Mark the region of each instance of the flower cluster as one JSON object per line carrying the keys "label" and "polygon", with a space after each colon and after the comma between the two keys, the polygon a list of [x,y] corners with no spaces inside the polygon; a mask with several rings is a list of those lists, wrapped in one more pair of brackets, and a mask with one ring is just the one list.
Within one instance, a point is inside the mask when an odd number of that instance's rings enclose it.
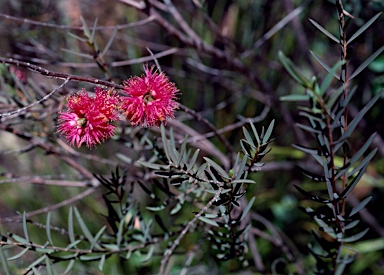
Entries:
{"label": "flower cluster", "polygon": [[58,131],[65,136],[71,146],[75,144],[79,147],[84,143],[88,147],[92,147],[113,136],[117,127],[111,123],[120,119],[120,111],[134,125],[140,125],[144,127],[158,126],[168,118],[174,118],[174,110],[178,108],[179,104],[175,101],[178,90],[173,83],[169,82],[168,77],[163,73],[159,73],[152,68],[145,66],[145,75],[139,77],[135,76],[124,82],[124,87],[123,92],[125,96],[119,96],[112,90],[104,90],[99,87],[95,88],[95,96],[90,96],[84,90],[68,98],[68,110],[60,113],[58,120],[59,124]]}
{"label": "flower cluster", "polygon": [[124,83],[124,93],[130,96],[124,99],[121,108],[129,121],[131,119],[132,124],[136,125],[140,124],[144,126],[159,126],[161,122],[165,121],[166,117],[174,117],[173,113],[176,108],[178,108],[178,103],[175,101],[178,90],[173,83],[169,82],[168,77],[163,73],[153,72],[153,67],[150,69],[145,66],[145,75],[141,77],[133,77]]}
{"label": "flower cluster", "polygon": [[90,97],[85,90],[75,95],[70,96],[68,99],[68,111],[60,113],[58,120],[60,124],[58,131],[65,135],[70,144],[71,145],[76,144],[79,148],[83,142],[89,147],[94,146],[113,136],[116,126],[112,125],[111,122],[118,120],[119,116],[117,109],[120,99],[113,91],[102,90],[99,86],[95,90],[95,97]]}

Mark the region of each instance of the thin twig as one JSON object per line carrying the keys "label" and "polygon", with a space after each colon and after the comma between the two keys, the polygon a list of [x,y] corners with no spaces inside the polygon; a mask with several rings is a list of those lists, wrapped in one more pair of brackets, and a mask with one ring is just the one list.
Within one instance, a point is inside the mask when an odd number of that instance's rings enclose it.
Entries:
{"label": "thin twig", "polygon": [[217,201],[224,187],[220,186],[215,195],[199,213],[195,215],[195,216],[187,225],[173,243],[171,247],[164,253],[164,256],[161,261],[161,265],[159,273],[161,275],[165,275],[165,269],[170,256],[171,256],[176,247],[180,244],[181,239],[185,236],[190,229],[197,221],[211,206],[215,201]]}
{"label": "thin twig", "polygon": [[[160,58],[171,55],[176,53],[181,50],[177,48],[171,48],[166,50],[156,53],[151,56],[145,56],[133,59],[117,61],[109,62],[105,62],[106,66],[111,67],[121,67],[126,66],[143,63],[145,62],[152,61],[153,57]],[[80,63],[68,62],[63,62],[51,61],[43,59],[37,58],[32,58],[28,60],[37,64],[50,65],[54,65],[66,67],[77,68],[98,68],[97,64],[93,62],[84,62]],[[15,64],[16,60],[14,58],[10,59],[0,58],[0,60],[4,63],[12,64],[26,68],[27,68],[33,71],[37,71],[34,66],[37,66],[29,63],[30,62],[18,61],[18,64]],[[102,83],[101,84],[102,80],[99,80],[99,84],[95,81],[99,79],[95,79],[91,81],[86,81],[87,82],[109,86]],[[15,58],[20,59],[25,59],[23,56],[14,55]],[[76,77],[75,75],[71,75],[71,80],[75,80],[74,77]],[[84,81],[86,80],[78,80],[76,81]],[[32,67],[27,65],[27,64],[32,65]],[[110,82],[104,82],[107,83],[112,83]],[[40,69],[44,70],[43,68]]]}
{"label": "thin twig", "polygon": [[64,186],[67,187],[89,187],[89,183],[82,181],[75,181],[59,180],[45,179],[41,177],[37,176],[23,177],[14,177],[12,174],[12,178],[4,179],[0,180],[0,184],[14,183],[21,182],[28,182],[33,184],[44,185]]}
{"label": "thin twig", "polygon": [[[66,247],[62,247],[46,245],[41,245],[34,243],[28,243],[28,244],[11,240],[10,237],[6,240],[0,239],[0,246],[7,245],[22,247],[29,247],[32,251],[34,247],[35,248],[49,249],[56,252],[63,252],[80,254],[101,253],[110,253],[112,254],[130,251],[134,251],[148,246],[154,244],[161,242],[164,239],[160,238],[155,238],[150,241],[136,245],[127,245],[124,247],[117,249],[111,249],[105,248],[99,249],[95,248],[91,249],[87,249],[75,248],[69,249]],[[0,219],[0,223],[8,222],[5,219]],[[79,256],[75,256],[73,258],[75,259]],[[5,236],[2,237],[6,238]]]}
{"label": "thin twig", "polygon": [[62,88],[68,83],[70,79],[68,78],[66,78],[64,82],[58,87],[46,95],[41,99],[25,107],[21,108],[17,110],[6,113],[0,114],[0,118],[15,115],[19,115],[24,111],[31,108],[44,101],[48,99],[49,97]]}
{"label": "thin twig", "polygon": [[[55,204],[45,207],[26,213],[26,217],[30,218],[31,217],[41,214],[50,212],[56,209],[58,209],[67,205],[70,205],[80,200],[96,191],[98,187],[97,186],[88,189],[77,195],[69,199],[67,199],[59,203]],[[22,219],[24,215],[18,215],[17,216],[9,217],[5,219],[15,220]]]}
{"label": "thin twig", "polygon": [[0,62],[17,66],[29,69],[30,70],[41,74],[46,76],[58,79],[66,79],[75,81],[92,83],[106,86],[119,89],[123,89],[122,85],[115,84],[115,83],[98,79],[97,78],[85,77],[57,72],[50,71],[44,68],[35,65],[28,62],[25,62],[13,59],[6,58],[0,57]]}
{"label": "thin twig", "polygon": [[203,41],[202,40],[196,33],[188,24],[184,19],[177,9],[173,4],[171,0],[164,0],[165,5],[166,5],[169,12],[174,18],[179,25],[182,30],[186,33],[188,37],[192,38],[195,42],[196,43],[200,43]]}
{"label": "thin twig", "polygon": [[[3,18],[9,20],[15,21],[22,24],[29,24],[44,27],[50,28],[54,28],[56,30],[77,30],[81,31],[84,29],[83,26],[71,26],[48,23],[22,18],[0,13],[0,18]],[[96,30],[103,31],[110,31],[116,29],[120,30],[123,29],[131,28],[141,26],[147,24],[151,22],[156,18],[150,16],[140,21],[130,23],[112,26],[96,26]]]}
{"label": "thin twig", "polygon": [[146,8],[146,5],[144,1],[138,1],[140,2],[133,0],[118,0],[118,1],[133,7],[139,10],[142,10]]}

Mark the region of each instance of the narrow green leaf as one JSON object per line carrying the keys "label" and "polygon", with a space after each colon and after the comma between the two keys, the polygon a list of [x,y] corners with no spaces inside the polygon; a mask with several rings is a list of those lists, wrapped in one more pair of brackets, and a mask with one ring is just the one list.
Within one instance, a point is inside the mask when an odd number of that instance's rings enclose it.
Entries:
{"label": "narrow green leaf", "polygon": [[105,262],[106,258],[106,254],[103,254],[100,260],[98,267],[100,271],[103,271],[103,269]]}
{"label": "narrow green leaf", "polygon": [[334,35],[329,32],[318,23],[315,21],[311,19],[308,20],[318,29],[324,34],[332,40],[337,43],[340,43],[340,40],[335,37]]}
{"label": "narrow green leaf", "polygon": [[48,212],[46,220],[46,232],[49,243],[53,246],[54,245],[52,239],[51,234],[50,219],[51,215],[50,212]]}
{"label": "narrow green leaf", "polygon": [[256,145],[255,145],[251,136],[248,131],[245,127],[242,127],[243,133],[246,140],[251,146],[256,147]]}
{"label": "narrow green leaf", "polygon": [[129,249],[125,257],[126,260],[127,258],[127,260],[131,257],[132,253],[132,251],[133,250]]}
{"label": "narrow green leaf", "polygon": [[9,270],[8,262],[7,261],[4,253],[3,248],[4,247],[0,246],[0,258],[5,275],[11,275],[11,274]]}
{"label": "narrow green leaf", "polygon": [[240,221],[244,219],[244,218],[248,213],[252,207],[255,200],[255,197],[252,197],[252,198],[249,202],[247,206],[244,210],[241,216]]}
{"label": "narrow green leaf", "polygon": [[161,169],[161,165],[154,163],[152,163],[144,161],[137,161],[137,163],[143,166],[150,168],[150,169],[159,170]]}
{"label": "narrow green leaf", "polygon": [[360,162],[352,171],[348,172],[347,173],[347,177],[349,177],[353,175],[358,171],[367,163],[369,163],[376,153],[378,149],[379,148],[375,148],[361,161]]}
{"label": "narrow green leaf", "polygon": [[338,263],[336,270],[334,274],[336,275],[340,275],[344,274],[344,271],[347,264],[350,263],[348,255],[344,255],[344,256],[341,261],[339,258]]}
{"label": "narrow green leaf", "polygon": [[54,272],[53,271],[52,267],[51,262],[50,262],[48,257],[45,257],[45,269],[47,270],[47,274],[49,275],[53,275]]}
{"label": "narrow green leaf", "polygon": [[330,201],[330,200],[322,198],[318,196],[312,194],[304,190],[298,186],[296,185],[293,186],[303,195],[308,199],[316,202],[323,203],[329,203]]}
{"label": "narrow green leaf", "polygon": [[41,275],[41,274],[38,270],[38,268],[37,270],[34,266],[32,269],[34,275]]}
{"label": "narrow green leaf", "polygon": [[325,128],[326,127],[326,123],[324,122],[323,118],[316,117],[312,112],[304,111],[300,111],[299,114],[300,115],[307,118],[311,124],[313,128],[320,130]]}
{"label": "narrow green leaf", "polygon": [[351,222],[344,226],[344,230],[348,230],[353,228],[358,224],[361,222],[359,220],[355,220]]}
{"label": "narrow green leaf", "polygon": [[178,165],[179,155],[180,157],[178,150],[177,152],[176,148],[172,147],[171,143],[169,141],[168,143],[168,147],[169,145],[168,149],[170,157],[170,161],[175,165],[178,166]]}
{"label": "narrow green leaf", "polygon": [[[205,189],[204,192],[209,193],[215,195],[216,195],[218,191],[216,190],[209,189]],[[224,194],[229,192],[232,190],[230,189],[223,189],[220,193],[220,194]],[[207,218],[207,215],[203,215],[206,216]]]}
{"label": "narrow green leaf", "polygon": [[344,91],[344,87],[340,87],[340,88],[332,92],[332,93],[329,97],[326,103],[326,109],[328,110],[332,109],[334,105]]}
{"label": "narrow green leaf", "polygon": [[165,209],[166,205],[159,205],[161,206],[150,207],[152,206],[147,206],[146,209],[147,209],[154,212],[160,211],[164,209]]}
{"label": "narrow green leaf", "polygon": [[372,98],[365,106],[357,115],[351,122],[348,126],[348,128],[344,133],[340,139],[341,140],[345,140],[350,137],[350,136],[357,126],[360,121],[367,112],[376,102],[381,96],[383,94],[384,90],[384,89],[383,89]]}
{"label": "narrow green leaf", "polygon": [[155,249],[155,245],[151,245],[149,248],[148,252],[147,253],[147,254],[144,259],[141,260],[142,263],[148,262],[152,257]]}
{"label": "narrow green leaf", "polygon": [[89,40],[91,36],[91,35],[90,31],[83,17],[81,16],[80,18],[82,22],[83,27],[83,31],[85,35]]}
{"label": "narrow green leaf", "polygon": [[207,157],[204,157],[205,161],[220,174],[223,178],[228,179],[229,179],[228,174],[224,169],[212,160]]}
{"label": "narrow green leaf", "polygon": [[350,237],[344,238],[340,241],[345,242],[354,242],[360,239],[368,232],[369,228],[368,228],[363,231]]}
{"label": "narrow green leaf", "polygon": [[104,49],[100,55],[102,57],[106,54],[113,42],[118,30],[118,28],[116,27],[113,32],[109,40]]}
{"label": "narrow green leaf", "polygon": [[360,170],[358,174],[345,189],[344,189],[340,195],[340,198],[344,198],[352,191],[359,181],[364,174],[369,164],[370,163],[366,163],[362,169]]}
{"label": "narrow green leaf", "polygon": [[384,238],[380,237],[379,238],[361,241],[360,241],[352,246],[361,253],[375,252],[376,251],[378,252],[384,250]]}
{"label": "narrow green leaf", "polygon": [[[317,56],[314,52],[310,51],[311,54],[320,65],[328,72],[332,71],[331,70],[331,68]],[[335,74],[332,75],[337,79],[340,80],[340,76],[335,73]]]}
{"label": "narrow green leaf", "polygon": [[290,95],[282,96],[278,99],[281,101],[295,101],[293,102],[300,101],[308,101],[310,98],[310,96],[305,94],[292,94]]}
{"label": "narrow green leaf", "polygon": [[61,259],[59,260],[66,261],[73,259],[77,259],[79,254],[77,251],[76,253],[70,254],[62,254],[59,256],[57,256]]}
{"label": "narrow green leaf", "polygon": [[344,60],[341,60],[335,64],[329,72],[323,81],[320,87],[320,94],[321,96],[325,93],[332,81],[336,73],[345,62]]}
{"label": "narrow green leaf", "polygon": [[306,88],[311,88],[311,83],[298,69],[290,59],[286,57],[282,51],[279,51],[278,56],[279,59],[282,64],[287,71],[298,83]]}
{"label": "narrow green leaf", "polygon": [[213,219],[209,219],[205,217],[200,216],[202,217],[199,217],[199,221],[200,220],[204,222],[213,226],[219,227],[217,226],[219,226],[217,222],[212,220]]}
{"label": "narrow green leaf", "polygon": [[26,268],[27,271],[31,269],[36,266],[43,261],[44,261],[47,256],[45,255],[42,256],[37,259]]}
{"label": "narrow green leaf", "polygon": [[73,208],[71,207],[69,208],[68,219],[68,232],[69,238],[72,244],[73,243],[75,242],[74,228],[73,225]]}
{"label": "narrow green leaf", "polygon": [[363,70],[378,56],[379,56],[384,49],[384,46],[383,46],[380,48],[364,61],[353,73],[350,77],[349,79],[351,80],[352,79],[355,77]]}
{"label": "narrow green leaf", "polygon": [[81,53],[71,50],[70,50],[63,48],[61,50],[74,55],[82,57],[89,59],[94,59],[94,57],[93,56],[89,54]]}
{"label": "narrow green leaf", "polygon": [[19,242],[23,244],[29,244],[26,239],[19,236],[15,234],[11,234],[10,237],[12,238],[17,242]]}
{"label": "narrow green leaf", "polygon": [[72,259],[69,261],[69,263],[67,267],[64,272],[64,274],[66,274],[71,271],[71,270],[74,265],[75,261],[76,260]]}
{"label": "narrow green leaf", "polygon": [[257,183],[253,180],[247,179],[238,179],[240,180],[235,180],[231,181],[233,185],[234,184],[243,183],[243,184],[245,183],[249,184],[253,184]]}
{"label": "narrow green leaf", "polygon": [[214,173],[212,171],[210,166],[208,164],[207,170],[206,168],[205,172],[207,176],[209,175],[213,181],[218,182],[220,181],[216,178],[216,177]]}
{"label": "narrow green leaf", "polygon": [[69,31],[68,35],[69,35],[76,39],[85,43],[87,40],[87,39],[81,37],[76,35],[77,34],[70,33]]}
{"label": "narrow green leaf", "polygon": [[29,249],[28,247],[22,250],[22,251],[15,255],[7,259],[9,261],[15,260],[19,258],[25,254]]}
{"label": "narrow green leaf", "polygon": [[369,27],[381,14],[383,12],[380,12],[374,16],[367,22],[357,31],[351,37],[347,42],[347,46],[349,44],[355,39]]}
{"label": "narrow green leaf", "polygon": [[[153,219],[150,219],[147,223],[145,222],[141,219],[139,219],[142,232],[144,238],[142,242],[143,244],[146,243],[147,239],[150,243],[152,240],[151,232],[150,231],[153,223]],[[178,200],[182,203],[184,203],[184,200],[182,199],[180,200]]]}
{"label": "narrow green leaf", "polygon": [[166,155],[168,160],[170,161],[171,160],[169,150],[168,142],[165,131],[165,127],[164,124],[162,124],[160,125],[162,141],[164,147],[164,151]]}
{"label": "narrow green leaf", "polygon": [[[104,226],[98,231],[98,232],[95,236],[92,243],[90,249],[92,250],[95,246],[96,248],[97,241],[99,240],[106,229],[108,227]],[[98,249],[102,248],[98,245],[99,247]]]}
{"label": "narrow green leaf", "polygon": [[[50,254],[54,252],[54,250],[50,248],[38,248],[38,247],[34,250],[36,250],[36,252],[47,254]],[[45,243],[48,244],[49,244],[49,242]]]}
{"label": "narrow green leaf", "polygon": [[91,36],[89,40],[91,41],[88,41],[92,44],[94,42],[94,38],[96,30],[98,19],[97,17],[94,22]]}
{"label": "narrow green leaf", "polygon": [[253,123],[250,123],[252,129],[258,145],[259,143],[260,145],[261,141],[259,135]]}
{"label": "narrow green leaf", "polygon": [[102,255],[82,255],[78,258],[82,261],[93,261],[101,259]]}
{"label": "narrow green leaf", "polygon": [[[357,89],[357,87],[353,87],[349,92],[347,98],[343,100],[341,105],[337,109],[335,117],[333,119],[333,123],[331,124],[331,128],[339,127],[340,125],[340,119],[344,114],[345,110],[348,106],[348,105],[351,100]],[[337,141],[335,141],[334,144],[337,144]],[[335,149],[336,152],[339,149]],[[339,146],[341,146],[340,144]]]}
{"label": "narrow green leaf", "polygon": [[179,153],[178,151],[179,155],[177,159],[176,165],[180,166],[184,166],[183,157],[184,157],[186,152],[186,148],[187,140],[185,139],[182,144],[180,148],[180,152]]}
{"label": "narrow green leaf", "polygon": [[292,148],[293,147],[301,151],[309,154],[313,156],[321,156],[322,154],[322,153],[319,149],[315,149],[306,147],[300,145],[294,144],[292,144]]}
{"label": "narrow green leaf", "polygon": [[81,240],[77,240],[73,242],[72,242],[67,246],[65,250],[67,251],[71,249],[81,242]]}
{"label": "narrow green leaf", "polygon": [[275,120],[272,120],[272,121],[269,126],[264,136],[263,135],[262,143],[264,144],[268,142],[272,133],[274,125]]}
{"label": "narrow green leaf", "polygon": [[187,167],[186,172],[190,172],[193,168],[195,164],[200,151],[200,149],[197,149],[194,153],[192,157],[187,165]]}
{"label": "narrow green leaf", "polygon": [[120,248],[115,244],[109,244],[105,243],[104,242],[103,247],[110,250],[117,250]]}
{"label": "narrow green leaf", "polygon": [[322,132],[319,130],[314,129],[311,127],[300,123],[296,123],[296,125],[300,128],[309,132],[317,134],[321,134]]}
{"label": "narrow green leaf", "polygon": [[117,236],[116,235],[117,241],[117,245],[119,248],[121,244],[123,239],[123,235],[124,221],[124,217],[120,222],[118,229]]}
{"label": "narrow green leaf", "polygon": [[[82,230],[85,236],[91,244],[92,243],[94,242],[94,239],[92,235],[88,229],[79,212],[77,208],[75,206],[74,209],[75,215]],[[100,246],[96,245],[96,248],[100,249]]]}
{"label": "narrow green leaf", "polygon": [[175,206],[175,207],[172,208],[170,212],[170,215],[173,215],[180,211],[182,209],[182,205],[179,201]]}
{"label": "narrow green leaf", "polygon": [[376,133],[375,133],[370,136],[370,137],[365,143],[355,154],[348,162],[344,167],[340,168],[339,172],[336,174],[335,178],[338,178],[351,168],[366,151],[369,147],[373,141],[376,135]]}
{"label": "narrow green leaf", "polygon": [[24,235],[26,239],[26,241],[29,243],[30,242],[28,230],[27,225],[27,220],[26,213],[24,210],[23,215],[23,221],[22,219],[23,229]]}
{"label": "narrow green leaf", "polygon": [[257,150],[258,149],[248,143],[248,141],[242,139],[241,141],[240,139],[240,143],[242,151],[250,160],[252,160],[254,155]]}
{"label": "narrow green leaf", "polygon": [[208,163],[203,163],[199,168],[197,172],[196,171],[196,176],[199,177],[200,177],[203,172],[204,174],[204,172],[206,169],[208,165],[206,164]]}
{"label": "narrow green leaf", "polygon": [[372,196],[369,196],[352,209],[349,215],[349,217],[353,216],[354,215],[360,211],[363,207],[365,207],[372,198]]}
{"label": "narrow green leaf", "polygon": [[247,161],[247,157],[245,156],[243,156],[242,162],[241,162],[239,167],[237,171],[235,170],[237,169],[234,169],[236,172],[237,173],[234,181],[239,180],[240,180],[244,172],[245,166]]}

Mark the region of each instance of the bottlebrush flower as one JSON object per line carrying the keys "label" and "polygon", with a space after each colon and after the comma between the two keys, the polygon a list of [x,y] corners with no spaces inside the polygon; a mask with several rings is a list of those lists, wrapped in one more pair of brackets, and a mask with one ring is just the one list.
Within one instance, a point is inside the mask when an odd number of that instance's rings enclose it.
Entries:
{"label": "bottlebrush flower", "polygon": [[133,125],[154,126],[159,126],[161,122],[165,121],[167,117],[174,118],[174,110],[178,108],[179,104],[175,101],[178,90],[174,84],[170,82],[167,76],[161,72],[153,71],[154,67],[149,68],[144,66],[145,73],[146,74],[140,77],[135,76],[124,82],[124,88],[123,92],[129,96],[122,100],[121,108],[124,114]]}
{"label": "bottlebrush flower", "polygon": [[119,119],[119,116],[117,110],[119,102],[119,97],[112,91],[104,90],[99,87],[95,88],[95,96],[93,97],[89,96],[85,90],[69,97],[68,98],[68,111],[61,112],[58,119],[59,123],[58,131],[66,137],[71,146],[76,143],[79,148],[84,142],[88,148],[96,145],[113,136],[116,127],[110,123]]}

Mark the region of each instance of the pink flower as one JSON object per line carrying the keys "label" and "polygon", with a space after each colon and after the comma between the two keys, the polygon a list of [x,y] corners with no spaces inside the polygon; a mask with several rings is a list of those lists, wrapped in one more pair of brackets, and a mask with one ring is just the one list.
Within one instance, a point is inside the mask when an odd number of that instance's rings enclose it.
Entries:
{"label": "pink flower", "polygon": [[169,82],[168,77],[163,73],[153,72],[154,66],[149,69],[147,65],[144,68],[146,74],[141,77],[132,77],[124,83],[124,92],[130,96],[124,98],[121,107],[124,114],[133,125],[141,124],[149,127],[154,125],[159,126],[161,122],[165,121],[167,117],[174,118],[174,110],[178,108],[179,104],[175,101],[178,90],[173,83]]}
{"label": "pink flower", "polygon": [[79,148],[84,141],[87,147],[91,147],[96,145],[113,136],[116,127],[110,123],[119,119],[119,116],[117,110],[119,102],[119,97],[111,90],[104,90],[99,87],[95,88],[95,97],[90,97],[85,90],[69,97],[68,98],[68,111],[61,112],[58,119],[59,123],[58,132],[66,136],[67,139],[71,146],[76,143]]}

